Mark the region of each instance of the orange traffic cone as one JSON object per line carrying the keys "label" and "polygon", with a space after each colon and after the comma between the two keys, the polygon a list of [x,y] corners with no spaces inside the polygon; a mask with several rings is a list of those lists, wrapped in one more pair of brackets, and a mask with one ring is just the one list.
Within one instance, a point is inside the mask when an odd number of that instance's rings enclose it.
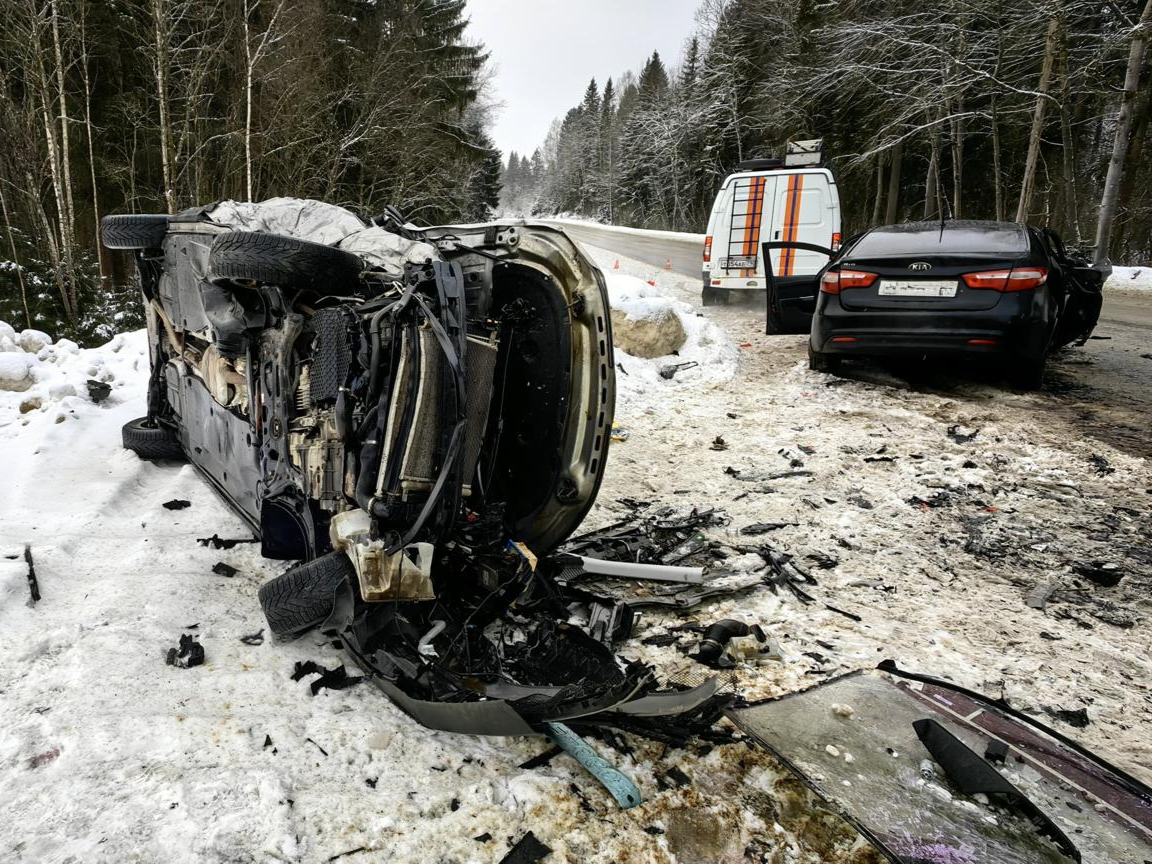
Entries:
{"label": "orange traffic cone", "polygon": [[671,265],[670,259],[666,259],[666,261],[663,269],[666,271],[671,271],[672,268]]}
{"label": "orange traffic cone", "polygon": [[620,268],[620,263],[619,259],[616,259],[614,264],[613,267],[614,270],[619,270]]}

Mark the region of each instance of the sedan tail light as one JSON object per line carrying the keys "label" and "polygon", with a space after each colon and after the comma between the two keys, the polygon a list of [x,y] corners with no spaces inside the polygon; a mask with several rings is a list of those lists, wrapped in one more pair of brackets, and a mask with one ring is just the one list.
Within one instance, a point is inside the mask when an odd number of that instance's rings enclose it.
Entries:
{"label": "sedan tail light", "polygon": [[1048,272],[1044,267],[1026,267],[964,274],[960,277],[969,288],[991,290],[1003,292],[1014,292],[1032,289],[1044,284],[1047,280]]}
{"label": "sedan tail light", "polygon": [[710,263],[713,238],[709,235],[705,237],[703,256],[703,263]]}
{"label": "sedan tail light", "polygon": [[838,294],[843,290],[854,288],[868,288],[878,279],[878,274],[868,272],[847,270],[841,271],[830,271],[825,273],[821,280],[820,289],[823,293],[832,294]]}

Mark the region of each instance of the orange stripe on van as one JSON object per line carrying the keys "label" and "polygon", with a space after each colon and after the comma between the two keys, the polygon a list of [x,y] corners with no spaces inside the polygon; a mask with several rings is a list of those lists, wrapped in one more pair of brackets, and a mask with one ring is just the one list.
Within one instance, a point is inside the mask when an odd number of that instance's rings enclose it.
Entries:
{"label": "orange stripe on van", "polygon": [[[785,242],[795,242],[798,231],[800,202],[803,188],[803,174],[795,174],[790,177],[785,201],[783,233]],[[781,249],[780,264],[780,276],[792,276],[795,263],[796,250],[792,248]]]}

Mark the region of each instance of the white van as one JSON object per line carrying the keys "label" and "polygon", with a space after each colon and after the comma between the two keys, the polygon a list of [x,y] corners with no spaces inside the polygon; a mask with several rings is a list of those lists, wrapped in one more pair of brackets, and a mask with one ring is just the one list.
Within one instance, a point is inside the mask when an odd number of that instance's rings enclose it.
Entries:
{"label": "white van", "polygon": [[[763,290],[768,287],[761,243],[778,241],[810,243],[836,251],[841,241],[841,214],[836,182],[830,170],[823,167],[797,167],[791,153],[785,160],[756,160],[741,164],[725,181],[717,195],[710,215],[703,255],[703,304],[708,305],[727,302],[730,290]],[[807,250],[781,249],[770,251],[783,318],[790,318],[792,310],[812,315],[817,287],[813,278],[825,265],[828,256]]]}

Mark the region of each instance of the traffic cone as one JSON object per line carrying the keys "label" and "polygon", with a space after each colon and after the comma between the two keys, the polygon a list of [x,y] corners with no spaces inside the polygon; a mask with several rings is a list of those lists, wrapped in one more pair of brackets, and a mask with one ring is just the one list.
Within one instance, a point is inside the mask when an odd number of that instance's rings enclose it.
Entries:
{"label": "traffic cone", "polygon": [[671,264],[670,259],[666,259],[666,261],[663,269],[666,271],[671,271],[672,267]]}
{"label": "traffic cone", "polygon": [[614,264],[613,267],[614,270],[619,270],[620,268],[620,263],[619,259],[616,259]]}

